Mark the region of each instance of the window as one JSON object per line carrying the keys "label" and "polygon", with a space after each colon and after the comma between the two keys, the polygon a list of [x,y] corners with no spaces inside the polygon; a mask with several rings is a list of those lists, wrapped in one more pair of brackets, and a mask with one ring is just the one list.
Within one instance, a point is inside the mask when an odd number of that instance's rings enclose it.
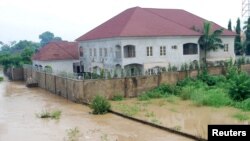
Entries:
{"label": "window", "polygon": [[150,47],[147,47],[147,56],[153,56],[153,50],[152,46],[148,46]]}
{"label": "window", "polygon": [[172,48],[173,49],[177,49],[177,45],[173,45]]}
{"label": "window", "polygon": [[127,45],[125,46],[124,47],[124,57],[127,58],[131,58],[136,56],[135,51],[135,46],[131,45]]}
{"label": "window", "polygon": [[[121,46],[120,45],[116,45],[115,50],[115,52],[116,58],[121,58]],[[124,47],[124,49],[125,49],[125,48]]]}
{"label": "window", "polygon": [[148,69],[148,73],[149,75],[153,75],[154,74],[154,70],[152,69]]}
{"label": "window", "polygon": [[102,56],[102,48],[99,48],[99,56]]}
{"label": "window", "polygon": [[96,58],[96,48],[94,48],[94,55]]}
{"label": "window", "polygon": [[82,58],[83,56],[83,49],[82,45],[79,49],[80,55]]}
{"label": "window", "polygon": [[108,56],[107,52],[107,48],[104,48],[104,56],[107,57]]}
{"label": "window", "polygon": [[229,50],[229,46],[228,48],[229,45],[228,44],[224,44],[224,52],[228,52]]}
{"label": "window", "polygon": [[89,52],[90,56],[92,56],[92,49],[90,47]]}
{"label": "window", "polygon": [[183,47],[183,54],[185,55],[189,55],[198,54],[198,49],[197,44],[193,43],[186,43],[188,44],[184,44]]}
{"label": "window", "polygon": [[165,56],[166,54],[166,47],[164,46],[160,46],[160,56]]}

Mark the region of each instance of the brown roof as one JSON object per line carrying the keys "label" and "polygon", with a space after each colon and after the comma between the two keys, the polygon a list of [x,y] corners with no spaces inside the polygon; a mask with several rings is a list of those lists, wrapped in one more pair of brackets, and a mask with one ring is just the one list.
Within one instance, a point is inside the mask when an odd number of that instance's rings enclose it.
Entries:
{"label": "brown roof", "polygon": [[78,46],[79,45],[75,42],[59,41],[52,41],[40,49],[37,53],[32,56],[32,60],[48,61],[51,60],[70,60],[79,59]]}
{"label": "brown roof", "polygon": [[[77,41],[81,41],[99,39],[105,38],[120,37],[129,37],[166,36],[199,36],[203,33],[201,33],[204,21],[208,21],[188,12],[183,10],[175,9],[159,9],[145,8],[135,7],[126,10],[114,17],[97,27],[75,40]],[[223,35],[232,36],[236,35],[234,33],[214,23],[213,25],[213,29],[224,29]]]}

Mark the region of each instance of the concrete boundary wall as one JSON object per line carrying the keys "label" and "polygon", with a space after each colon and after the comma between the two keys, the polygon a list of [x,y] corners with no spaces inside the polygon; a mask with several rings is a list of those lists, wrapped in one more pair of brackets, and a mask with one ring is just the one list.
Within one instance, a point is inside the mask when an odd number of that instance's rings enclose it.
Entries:
{"label": "concrete boundary wall", "polygon": [[[198,74],[198,70],[188,71],[170,72],[162,73],[158,75],[146,76],[130,77],[124,78],[110,79],[88,80],[79,80],[71,79],[44,73],[45,72],[37,72],[37,71],[25,68],[23,71],[24,80],[27,80],[28,77],[31,77],[38,82],[38,86],[47,90],[53,93],[64,97],[68,99],[76,102],[85,103],[89,103],[95,95],[102,95],[109,99],[116,95],[121,95],[125,97],[135,97],[143,92],[154,88],[164,83],[171,84],[175,84],[179,80],[181,80],[188,76],[191,77],[196,77]],[[224,67],[210,67],[208,70],[209,73],[215,75],[224,74]],[[250,64],[246,65],[242,65],[240,70],[250,73]]]}

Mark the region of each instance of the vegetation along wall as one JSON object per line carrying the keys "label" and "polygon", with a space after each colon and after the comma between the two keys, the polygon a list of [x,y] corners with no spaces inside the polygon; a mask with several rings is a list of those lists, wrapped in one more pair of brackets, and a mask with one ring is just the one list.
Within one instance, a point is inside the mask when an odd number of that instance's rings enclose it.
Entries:
{"label": "vegetation along wall", "polygon": [[[99,95],[104,96],[109,99],[116,95],[122,95],[125,97],[136,97],[141,93],[156,87],[163,83],[174,84],[179,80],[181,80],[188,76],[191,77],[195,77],[199,74],[197,70],[188,71],[172,72],[168,72],[162,73],[158,75],[133,77],[112,79],[82,80],[78,80],[56,76],[51,74],[47,74],[43,72],[37,72],[37,71],[25,68],[23,72],[24,79],[27,80],[27,77],[31,77],[38,81],[38,86],[58,95],[62,96],[70,100],[81,103],[89,103],[94,96]],[[214,75],[223,74],[224,72],[222,67],[212,67],[208,69],[209,73]],[[250,72],[250,65],[242,65],[241,68],[242,71]]]}

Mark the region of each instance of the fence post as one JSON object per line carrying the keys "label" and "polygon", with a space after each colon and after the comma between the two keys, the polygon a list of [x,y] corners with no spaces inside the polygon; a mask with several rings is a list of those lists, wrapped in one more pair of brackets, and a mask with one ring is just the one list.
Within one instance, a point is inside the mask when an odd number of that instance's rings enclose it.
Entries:
{"label": "fence post", "polygon": [[124,77],[124,95],[127,99],[128,95],[128,81],[127,77]]}

